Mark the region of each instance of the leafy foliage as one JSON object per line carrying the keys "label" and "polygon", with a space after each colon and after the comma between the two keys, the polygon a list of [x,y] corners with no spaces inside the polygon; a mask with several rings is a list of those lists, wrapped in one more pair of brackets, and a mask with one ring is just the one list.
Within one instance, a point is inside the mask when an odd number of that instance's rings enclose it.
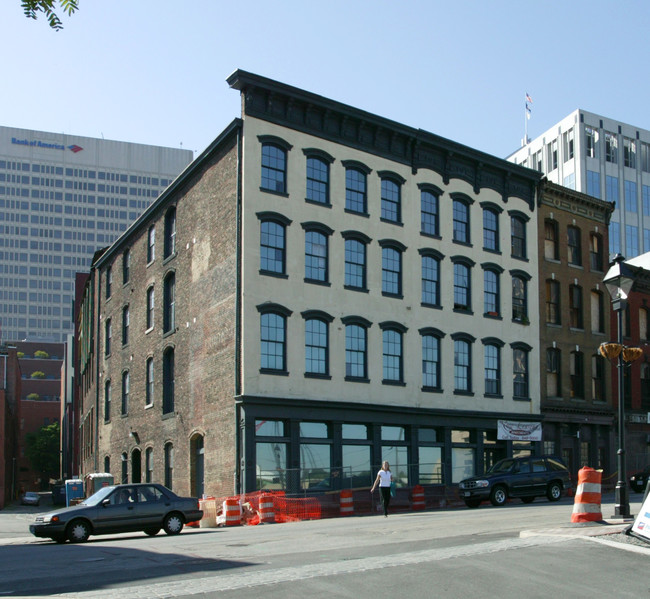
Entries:
{"label": "leafy foliage", "polygon": [[44,379],[46,376],[44,372],[40,371],[35,371],[31,373],[30,377],[33,379]]}
{"label": "leafy foliage", "polygon": [[60,424],[56,422],[43,427],[36,432],[27,434],[25,439],[26,441],[26,455],[30,462],[32,469],[42,474],[42,478],[46,480],[50,478],[57,478],[59,473],[60,433]]}
{"label": "leafy foliage", "polygon": [[47,359],[49,358],[49,354],[45,351],[41,350],[38,350],[34,352],[34,357],[36,358]]}
{"label": "leafy foliage", "polygon": [[39,394],[35,393],[31,393],[27,395],[26,399],[29,400],[35,401],[40,399],[40,398]]}
{"label": "leafy foliage", "polygon": [[[34,19],[38,19],[38,12],[44,13],[49,22],[50,27],[57,31],[63,28],[62,22],[54,10],[57,3],[57,0],[21,0],[21,5],[26,17]],[[58,3],[63,11],[70,16],[78,9],[79,0],[58,0]]]}

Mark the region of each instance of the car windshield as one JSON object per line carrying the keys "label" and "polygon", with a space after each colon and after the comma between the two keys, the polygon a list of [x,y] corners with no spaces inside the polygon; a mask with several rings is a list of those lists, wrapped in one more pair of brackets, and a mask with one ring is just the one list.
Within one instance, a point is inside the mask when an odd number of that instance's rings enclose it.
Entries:
{"label": "car windshield", "polygon": [[115,486],[106,486],[108,487],[103,487],[91,496],[82,502],[83,505],[94,506],[100,504],[102,500],[106,498],[115,488]]}
{"label": "car windshield", "polygon": [[496,463],[488,469],[487,473],[498,473],[509,472],[512,468],[514,463],[514,459],[505,459]]}

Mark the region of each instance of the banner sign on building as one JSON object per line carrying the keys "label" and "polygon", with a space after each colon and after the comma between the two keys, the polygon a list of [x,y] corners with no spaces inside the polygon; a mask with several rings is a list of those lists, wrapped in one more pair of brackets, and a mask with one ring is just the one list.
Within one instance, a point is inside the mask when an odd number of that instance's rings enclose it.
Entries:
{"label": "banner sign on building", "polygon": [[498,432],[497,436],[498,440],[511,440],[534,441],[542,441],[542,424],[539,422],[521,422],[502,420],[497,420]]}

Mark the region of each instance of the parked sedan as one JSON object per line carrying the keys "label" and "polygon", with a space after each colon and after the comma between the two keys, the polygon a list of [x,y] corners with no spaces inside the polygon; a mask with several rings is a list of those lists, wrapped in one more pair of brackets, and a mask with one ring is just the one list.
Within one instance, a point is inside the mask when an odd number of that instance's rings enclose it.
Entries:
{"label": "parked sedan", "polygon": [[38,493],[34,492],[25,492],[21,497],[21,505],[27,505],[38,506],[40,502],[41,497]]}
{"label": "parked sedan", "polygon": [[169,535],[179,534],[185,523],[200,520],[203,514],[196,498],[179,497],[161,484],[145,484],[117,485],[104,487],[82,502],[74,506],[53,511],[36,517],[34,523],[30,525],[30,532],[37,537],[49,538],[61,544],[67,539],[71,542],[85,542],[90,535],[97,535],[141,531],[151,536],[155,535],[162,529]]}
{"label": "parked sedan", "polygon": [[642,493],[645,492],[646,486],[650,472],[650,465],[642,471],[636,473],[630,477],[630,486],[632,490],[638,493]]}

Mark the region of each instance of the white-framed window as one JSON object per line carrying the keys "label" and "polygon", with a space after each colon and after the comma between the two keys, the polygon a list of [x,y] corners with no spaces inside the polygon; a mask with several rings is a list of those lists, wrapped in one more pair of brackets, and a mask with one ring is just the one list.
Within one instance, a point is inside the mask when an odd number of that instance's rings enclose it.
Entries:
{"label": "white-framed window", "polygon": [[618,163],[618,142],[616,134],[608,132],[605,132],[605,157],[606,161],[614,164]]}
{"label": "white-framed window", "polygon": [[547,166],[549,172],[556,169],[558,165],[558,143],[556,139],[547,144]]}
{"label": "white-framed window", "polygon": [[625,137],[623,138],[624,156],[624,166],[631,168],[636,168],[636,140],[629,138]]}
{"label": "white-framed window", "polygon": [[587,157],[598,158],[598,131],[595,129],[589,127],[585,127],[585,137],[586,155]]}
{"label": "white-framed window", "polygon": [[567,131],[563,133],[563,161],[566,162],[569,160],[574,158],[574,129],[572,128]]}

